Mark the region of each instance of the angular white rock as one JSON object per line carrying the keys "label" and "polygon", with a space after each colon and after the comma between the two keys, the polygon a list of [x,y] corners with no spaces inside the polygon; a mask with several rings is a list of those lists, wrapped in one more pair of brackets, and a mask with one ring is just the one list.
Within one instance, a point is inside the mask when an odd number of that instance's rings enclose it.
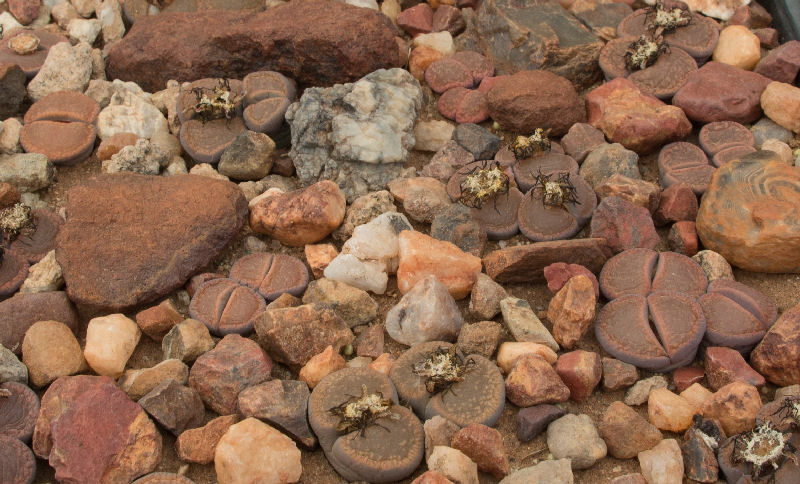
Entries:
{"label": "angular white rock", "polygon": [[412,226],[405,215],[395,212],[387,212],[380,215],[369,222],[355,227],[352,235],[343,245],[341,254],[351,254],[364,262],[374,262],[385,272],[391,274],[396,272],[398,267],[399,245],[399,233],[404,230],[412,230]]}
{"label": "angular white rock", "polygon": [[84,350],[84,356],[88,364],[97,374],[117,378],[122,375],[125,365],[133,352],[139,340],[141,333],[137,323],[121,314],[112,314],[90,320],[87,328],[86,343]]}
{"label": "angular white rock", "polygon": [[340,254],[328,264],[323,273],[326,278],[342,282],[366,291],[371,291],[376,294],[381,294],[385,293],[388,280],[388,276],[380,263],[360,260],[352,254]]}
{"label": "angular white rock", "polygon": [[301,453],[293,441],[279,431],[255,418],[250,417],[230,427],[216,446],[214,464],[219,484],[242,484],[259,483],[280,484],[297,482],[302,474]]}
{"label": "angular white rock", "polygon": [[447,56],[455,54],[455,45],[451,34],[447,31],[424,34],[417,35],[413,40],[413,47],[426,46],[438,51]]}
{"label": "angular white rock", "polygon": [[151,138],[159,131],[168,131],[167,120],[159,110],[145,96],[139,95],[127,89],[120,89],[111,96],[109,103],[98,115],[97,124],[98,135],[102,141],[118,133],[132,133],[141,138]]}
{"label": "angular white rock", "polygon": [[53,291],[58,290],[64,283],[62,269],[55,257],[55,250],[51,250],[47,255],[38,262],[30,267],[28,276],[20,288],[20,293],[35,293]]}
{"label": "angular white rock", "polygon": [[90,45],[94,43],[101,30],[102,26],[101,22],[96,19],[91,19],[75,18],[71,20],[67,26],[67,31],[71,39],[73,39],[79,42],[84,42]]}
{"label": "angular white rock", "polygon": [[678,442],[674,439],[664,439],[657,445],[649,450],[643,451],[638,454],[638,458],[643,476],[649,484],[679,484],[683,483],[684,465],[681,450]]}

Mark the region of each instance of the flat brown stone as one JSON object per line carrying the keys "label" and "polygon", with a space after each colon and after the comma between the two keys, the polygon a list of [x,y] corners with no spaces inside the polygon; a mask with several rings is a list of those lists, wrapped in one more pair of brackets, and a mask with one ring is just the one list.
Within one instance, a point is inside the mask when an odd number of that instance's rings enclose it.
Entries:
{"label": "flat brown stone", "polygon": [[534,243],[526,245],[503,248],[492,252],[483,258],[483,264],[486,274],[496,281],[501,283],[512,282],[545,282],[543,271],[545,267],[555,262],[573,263],[582,265],[594,273],[599,273],[606,261],[612,255],[605,239],[587,238]]}
{"label": "flat brown stone", "polygon": [[[57,236],[56,256],[61,265],[70,297],[77,302],[99,308],[118,310],[153,301],[183,285],[190,276],[208,264],[241,228],[247,215],[247,204],[240,190],[232,183],[194,175],[181,175],[170,177],[157,177],[127,173],[101,175],[71,189],[67,194],[66,211],[68,219]],[[116,274],[114,278],[107,278],[108,273]]]}
{"label": "flat brown stone", "polygon": [[21,441],[13,437],[4,435],[0,435],[0,466],[2,481],[7,484],[32,484],[36,474],[36,461],[32,451]]}
{"label": "flat brown stone", "polygon": [[707,330],[705,338],[710,345],[719,346],[727,346],[742,350],[751,348],[762,339],[766,331],[759,321],[750,313],[732,300],[718,293],[710,293],[701,297],[699,301],[703,309],[707,323]]}
{"label": "flat brown stone", "polygon": [[702,195],[706,190],[715,171],[714,167],[709,164],[706,156],[702,149],[692,143],[684,142],[675,142],[664,146],[659,153],[658,160],[658,165],[660,176],[660,184],[665,188],[677,183],[687,183],[692,189],[696,195]]}
{"label": "flat brown stone", "polygon": [[[38,72],[44,62],[51,46],[61,42],[70,42],[65,36],[41,30],[35,31],[24,29],[3,38],[3,42],[0,45],[0,63],[8,63],[17,64],[25,73],[28,79],[33,78]],[[27,55],[22,55],[18,54],[8,46],[9,41],[18,35],[23,33],[34,35],[39,38],[40,43],[36,51]]]}
{"label": "flat brown stone", "polygon": [[80,122],[34,121],[23,126],[20,138],[20,143],[26,152],[44,154],[54,164],[72,165],[85,160],[91,155],[96,137],[95,127],[91,124]]}
{"label": "flat brown stone", "polygon": [[96,121],[100,108],[96,101],[82,93],[71,91],[59,91],[47,95],[32,105],[24,115],[24,125],[37,121],[83,122],[91,125]]}
{"label": "flat brown stone", "polygon": [[708,283],[705,274],[697,262],[684,255],[673,252],[660,252],[658,262],[652,282],[652,291],[673,291],[688,295],[693,298],[697,298],[705,294]]}
{"label": "flat brown stone", "polygon": [[189,313],[191,317],[204,323],[211,333],[220,336],[232,333],[247,334],[253,332],[253,319],[266,309],[266,303],[262,297],[250,288],[239,284],[235,280],[224,278],[217,278],[209,281],[200,286],[192,298],[189,308]]}
{"label": "flat brown stone", "polygon": [[699,136],[699,144],[708,156],[713,156],[724,149],[742,145],[752,147],[754,144],[754,136],[751,131],[741,124],[733,121],[717,121],[705,125],[700,129]]}
{"label": "flat brown stone", "polygon": [[718,279],[709,284],[708,293],[719,293],[733,300],[743,307],[761,322],[765,329],[771,327],[778,317],[778,309],[771,299],[763,293],[754,288],[732,280]]}
{"label": "flat brown stone", "polygon": [[256,253],[248,255],[237,260],[231,268],[230,277],[245,285],[258,291],[265,299],[272,301],[285,292],[300,298],[309,282],[309,275],[305,264],[297,258],[283,254]]}
{"label": "flat brown stone", "polygon": [[524,197],[519,207],[518,214],[520,231],[529,239],[537,242],[568,239],[575,235],[581,228],[576,219],[567,208],[559,206],[550,206],[545,204],[540,194],[530,190]]}

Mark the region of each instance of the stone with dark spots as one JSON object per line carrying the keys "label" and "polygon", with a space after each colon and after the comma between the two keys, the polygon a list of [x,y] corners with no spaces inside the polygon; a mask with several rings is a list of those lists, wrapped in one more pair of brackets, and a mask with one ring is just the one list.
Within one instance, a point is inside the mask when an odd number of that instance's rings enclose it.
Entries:
{"label": "stone with dark spots", "polygon": [[[719,475],[719,468],[716,454],[716,445],[720,444],[719,439],[719,431],[712,422],[701,419],[696,419],[695,424],[686,431],[680,444],[681,450],[684,457],[684,471],[686,477],[697,482],[712,483],[717,482]],[[717,435],[708,435],[714,432],[707,433],[709,425],[717,431]],[[711,443],[716,442],[715,446]]]}
{"label": "stone with dark spots", "polygon": [[435,92],[441,94],[449,90],[460,87],[463,88],[470,88],[474,87],[475,81],[468,67],[450,57],[445,58],[435,61],[425,70],[425,80],[429,87]]}
{"label": "stone with dark spots", "polygon": [[466,26],[460,9],[451,5],[440,4],[434,13],[432,19],[432,23],[431,27],[433,32],[449,31],[453,37],[454,37],[463,32]]}
{"label": "stone with dark spots", "polygon": [[409,8],[405,9],[397,15],[397,25],[413,37],[419,34],[430,33],[432,29],[432,25],[433,11],[430,5],[426,3],[421,3]]}
{"label": "stone with dark spots", "polygon": [[544,275],[547,281],[548,288],[554,295],[573,277],[579,275],[585,276],[591,281],[595,291],[595,297],[599,298],[600,295],[599,284],[595,275],[585,267],[577,264],[568,264],[561,262],[556,262],[544,268]]}
{"label": "stone with dark spots", "polygon": [[557,374],[570,390],[570,398],[577,402],[585,401],[591,395],[595,388],[600,382],[602,374],[602,367],[600,355],[596,353],[582,350],[575,350],[561,355],[557,361],[555,369]]}
{"label": "stone with dark spots", "polygon": [[179,435],[175,442],[175,447],[177,454],[181,461],[200,464],[208,464],[213,462],[215,454],[216,447],[219,441],[231,426],[237,422],[237,415],[227,415],[215,418],[202,427],[188,430]]}
{"label": "stone with dark spots", "polygon": [[706,122],[724,121],[728,120],[740,123],[751,123],[759,119],[763,113],[760,103],[760,97],[770,80],[762,75],[718,62],[713,61],[707,63],[698,70],[690,75],[686,83],[673,97],[673,105],[682,109],[688,117],[695,121]]}
{"label": "stone with dark spots", "polygon": [[[239,231],[247,217],[247,203],[237,186],[228,182],[192,175],[157,177],[134,174],[106,174],[72,188],[67,194],[66,210],[69,217],[56,238],[56,256],[62,267],[70,298],[78,303],[107,310],[120,310],[156,300],[183,285],[190,276],[209,263]],[[106,277],[110,270],[117,275],[113,278]]]}
{"label": "stone with dark spots", "polygon": [[4,62],[0,64],[0,88],[4,94],[3,98],[0,102],[0,119],[5,119],[17,115],[27,94],[26,87],[26,77],[20,66],[14,63]]}
{"label": "stone with dark spots", "polygon": [[254,417],[264,421],[286,433],[306,449],[311,450],[317,446],[317,440],[309,427],[307,414],[309,391],[306,382],[291,380],[271,380],[242,390],[238,397],[238,412],[244,417]]}
{"label": "stone with dark spots", "polygon": [[205,411],[201,397],[194,389],[183,385],[176,380],[168,379],[161,383],[138,401],[139,405],[160,424],[174,435],[179,435],[188,429],[199,427],[203,422]]}
{"label": "stone with dark spots", "polygon": [[430,235],[436,239],[451,242],[465,252],[470,253],[478,257],[482,255],[487,242],[487,231],[472,217],[470,209],[460,204],[452,204],[437,215],[432,221]]}
{"label": "stone with dark spots", "polygon": [[54,320],[65,324],[74,332],[78,331],[79,316],[66,293],[61,291],[21,294],[0,303],[0,312],[3,316],[0,320],[0,343],[16,354],[20,355],[23,338],[26,332],[33,324],[39,321]]}
{"label": "stone with dark spots", "polygon": [[480,471],[492,474],[496,478],[501,479],[510,472],[509,458],[504,449],[502,436],[498,430],[479,424],[471,424],[456,432],[451,441],[451,447],[460,451],[476,463]]}
{"label": "stone with dark spots", "polygon": [[593,272],[599,273],[606,261],[612,254],[605,239],[589,238],[536,243],[499,249],[490,253],[482,259],[486,274],[497,282],[504,283],[531,282],[545,282],[543,271],[545,267],[555,262],[573,263],[582,265]]}
{"label": "stone with dark spots", "polygon": [[212,11],[192,13],[170,13],[140,18],[120,43],[111,48],[107,62],[107,76],[111,78],[135,82],[148,92],[155,92],[164,88],[168,80],[190,81],[208,77],[226,77],[241,78],[252,71],[263,70],[278,71],[306,86],[328,86],[337,83],[352,82],[377,69],[392,67],[399,63],[399,50],[395,39],[396,31],[387,18],[379,12],[337,3],[312,1],[286,4],[259,13],[231,11]]}
{"label": "stone with dark spots", "polygon": [[548,424],[566,414],[565,410],[553,405],[546,404],[542,404],[520,409],[516,417],[517,428],[516,431],[518,439],[522,442],[527,442],[533,439],[547,429]]}
{"label": "stone with dark spots", "polygon": [[237,334],[229,334],[218,343],[215,348],[200,356],[191,367],[189,378],[189,386],[196,390],[209,408],[221,415],[235,414],[238,394],[247,387],[255,385],[269,379],[272,367],[272,361],[256,343]]}

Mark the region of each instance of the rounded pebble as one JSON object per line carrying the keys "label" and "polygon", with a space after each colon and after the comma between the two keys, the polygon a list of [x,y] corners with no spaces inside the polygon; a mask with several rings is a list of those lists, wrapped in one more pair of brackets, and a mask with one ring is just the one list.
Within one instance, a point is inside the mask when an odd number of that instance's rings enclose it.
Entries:
{"label": "rounded pebble", "polygon": [[699,136],[699,142],[700,146],[708,156],[713,156],[721,151],[735,146],[739,146],[743,145],[752,147],[754,144],[754,137],[751,131],[742,124],[732,121],[719,121],[706,124],[700,129]]}
{"label": "rounded pebble", "polygon": [[204,323],[212,334],[219,336],[233,333],[247,334],[253,331],[254,318],[266,309],[266,303],[262,297],[253,290],[248,287],[241,285],[233,279],[223,278],[210,280],[199,287],[189,305],[189,313],[191,317]]}
{"label": "rounded pebble", "polygon": [[20,138],[20,143],[26,152],[44,154],[53,164],[72,165],[87,159],[92,153],[96,137],[96,131],[93,125],[81,122],[34,121],[23,126]]}
{"label": "rounded pebble", "polygon": [[0,436],[12,437],[25,442],[30,442],[39,413],[40,405],[39,398],[28,386],[15,382],[0,383],[0,390],[7,390],[11,395],[0,396]]}
{"label": "rounded pebble", "polygon": [[4,484],[29,484],[33,483],[36,472],[36,462],[33,452],[26,445],[16,438],[0,435],[0,478]]}

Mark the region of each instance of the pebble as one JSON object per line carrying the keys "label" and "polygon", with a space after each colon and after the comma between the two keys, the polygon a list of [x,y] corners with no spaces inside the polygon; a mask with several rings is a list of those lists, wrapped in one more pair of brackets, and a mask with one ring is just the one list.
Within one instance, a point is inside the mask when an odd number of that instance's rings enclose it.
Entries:
{"label": "pebble", "polygon": [[452,481],[465,484],[478,484],[478,471],[477,464],[459,450],[445,446],[435,446],[431,455],[427,457],[426,461],[429,469],[436,471]]}
{"label": "pebble", "polygon": [[201,322],[190,318],[179,323],[172,327],[162,340],[161,344],[164,360],[177,359],[186,362],[192,362],[215,346],[215,341],[210,335],[208,328]]}
{"label": "pebble", "polygon": [[119,387],[128,394],[131,399],[138,400],[146,394],[165,381],[173,380],[183,385],[187,383],[189,374],[189,367],[181,361],[177,359],[167,359],[150,368],[138,369],[131,369],[126,371],[120,379],[118,383]]}
{"label": "pebble", "polygon": [[798,120],[796,114],[800,108],[800,88],[788,84],[774,81],[768,84],[761,95],[761,106],[764,110],[764,114],[781,126],[796,133],[800,133],[800,120]]}
{"label": "pebble", "polygon": [[331,244],[307,244],[304,248],[304,254],[308,265],[315,278],[319,279],[324,277],[323,272],[328,265],[338,254],[336,247]]}
{"label": "pebble", "polygon": [[705,374],[703,368],[692,366],[680,367],[673,372],[673,383],[679,393],[695,383],[701,382]]}
{"label": "pebble", "polygon": [[310,389],[313,389],[325,376],[346,366],[345,360],[337,353],[333,353],[333,346],[328,346],[320,353],[312,357],[299,371],[299,379],[307,384]]}
{"label": "pebble", "polygon": [[155,341],[161,341],[166,334],[177,324],[184,320],[183,316],[179,313],[172,302],[168,298],[159,304],[141,311],[136,314],[136,322],[142,332]]}
{"label": "pebble", "polygon": [[246,130],[239,133],[221,155],[218,167],[220,173],[234,180],[258,180],[269,174],[273,164],[275,145],[274,141],[265,134]]}
{"label": "pebble", "polygon": [[557,460],[544,460],[533,466],[522,468],[512,473],[499,482],[502,484],[569,484],[573,482],[573,474],[570,459],[559,459]]}
{"label": "pebble", "polygon": [[77,373],[86,368],[86,363],[80,346],[71,329],[64,324],[57,321],[38,321],[27,330],[22,344],[23,362],[28,369],[28,377],[32,385],[36,387],[44,387],[59,377]]}
{"label": "pebble", "polygon": [[674,439],[664,439],[657,445],[651,449],[643,451],[638,454],[639,463],[644,477],[648,484],[681,484],[683,481],[684,465],[679,443]]}
{"label": "pebble", "polygon": [[352,254],[339,254],[328,264],[323,273],[324,277],[333,280],[341,282],[366,291],[370,291],[376,294],[385,294],[389,276],[383,269],[384,265],[378,262],[370,261],[362,261]]}
{"label": "pebble", "polygon": [[683,138],[691,132],[691,124],[684,113],[678,107],[666,104],[654,97],[645,94],[630,81],[624,78],[617,78],[589,92],[586,98],[588,123],[604,132],[611,143],[620,143],[626,148],[642,155],[652,152],[664,144]]}
{"label": "pebble", "polygon": [[299,481],[302,473],[301,454],[293,441],[274,428],[254,418],[247,418],[238,423],[231,425],[217,444],[214,456],[214,467],[220,484],[244,484],[254,480],[284,484]]}
{"label": "pebble", "polygon": [[[20,288],[20,293],[39,293],[44,292],[57,291],[62,287],[64,283],[62,270],[55,257],[55,250],[51,250],[40,260],[30,267],[28,274]],[[4,257],[10,257],[7,252]]]}
{"label": "pebble", "polygon": [[29,263],[33,264],[39,262],[50,252],[55,248],[55,239],[64,223],[63,219],[57,214],[38,201],[38,197],[34,198],[35,202],[23,196],[21,201],[34,207],[30,214],[34,222],[33,233],[20,235],[12,242],[9,249],[26,259]]}
{"label": "pebble", "polygon": [[597,429],[589,416],[584,414],[568,414],[548,424],[547,433],[547,444],[548,448],[555,459],[570,458],[572,470],[578,470],[590,468],[599,460],[605,457],[607,453],[607,447],[604,441],[600,438]]}
{"label": "pebble", "polygon": [[510,469],[509,459],[503,446],[503,440],[499,431],[480,424],[472,424],[455,433],[451,442],[453,448],[460,451],[476,463],[480,471],[492,474],[496,478],[500,479],[509,473]]}
{"label": "pebble", "polygon": [[499,137],[485,128],[476,124],[464,122],[460,121],[453,133],[453,140],[461,147],[473,155],[475,160],[485,160],[492,159],[499,150],[501,142]]}
{"label": "pebble", "polygon": [[258,342],[274,360],[287,365],[296,372],[315,355],[319,354],[329,345],[333,346],[333,350],[337,353],[346,345],[352,344],[354,337],[347,324],[330,308],[316,304],[305,304],[299,306],[268,310],[255,318],[255,328]]}
{"label": "pebble", "polygon": [[101,161],[109,160],[113,155],[118,153],[123,147],[135,145],[139,137],[133,133],[117,133],[108,138],[102,140],[95,154]]}
{"label": "pebble", "polygon": [[[431,64],[445,57],[444,54],[438,50],[425,45],[421,45],[414,48],[409,55],[408,67],[409,71],[419,82],[423,82],[425,72]],[[441,122],[439,121],[430,121],[427,123],[436,122]]]}
{"label": "pebble", "polygon": [[644,477],[639,473],[632,473],[619,476],[609,481],[609,484],[648,484]]}
{"label": "pebble", "polygon": [[537,355],[522,355],[509,373],[506,382],[506,391],[509,401],[520,407],[527,407],[544,403],[554,403],[566,401],[569,397],[569,389],[562,381],[549,363]]}
{"label": "pebble", "polygon": [[73,47],[70,43],[58,43],[49,48],[47,57],[38,72],[28,84],[28,93],[32,100],[37,101],[54,92],[67,90],[72,91],[83,92],[88,85],[92,72],[91,47],[83,42]]}
{"label": "pebble", "polygon": [[588,153],[580,169],[580,174],[596,191],[602,185],[608,182],[612,177],[620,176],[636,180],[636,184],[641,178],[638,166],[639,156],[633,151],[627,149],[619,143],[608,144],[604,143]]}
{"label": "pebble", "polygon": [[477,274],[477,277],[470,294],[469,310],[471,314],[481,319],[486,320],[494,318],[501,310],[500,301],[509,296],[501,285],[493,281],[492,278],[481,272]]}
{"label": "pebble", "polygon": [[4,252],[4,256],[0,264],[0,295],[5,296],[9,296],[16,292],[24,282],[28,276],[29,270],[29,265],[25,257],[12,251]]}
{"label": "pebble", "polygon": [[12,298],[0,302],[0,313],[7,316],[0,320],[0,343],[16,354],[20,354],[21,346],[26,332],[35,322],[54,320],[66,324],[73,332],[77,331],[79,319],[77,312],[65,293],[60,291],[28,294],[19,294]]}
{"label": "pebble", "polygon": [[22,151],[19,141],[23,125],[18,118],[8,118],[0,123],[0,145],[0,153],[7,155],[11,155]]}
{"label": "pebble", "polygon": [[714,394],[698,382],[692,384],[680,393],[680,396],[692,404],[695,409],[695,413],[696,413],[702,410],[706,402],[710,400],[713,395]]}
{"label": "pebble", "polygon": [[526,282],[531,281],[544,282],[543,271],[544,267],[554,262],[576,263],[583,265],[593,272],[599,272],[611,253],[604,239],[574,239],[521,245],[502,248],[494,251],[483,257],[483,263],[486,274],[499,283],[514,282]]}
{"label": "pebble", "polygon": [[603,357],[601,361],[602,363],[602,386],[605,391],[613,391],[629,387],[637,382],[639,378],[638,370],[635,366],[613,358]]}
{"label": "pebble", "polygon": [[662,430],[679,433],[685,431],[692,423],[693,416],[698,410],[694,405],[684,398],[671,392],[665,388],[656,388],[650,392],[648,400],[648,416],[651,424]]}
{"label": "pebble", "polygon": [[449,420],[441,416],[437,415],[425,420],[423,425],[425,444],[425,459],[427,460],[432,453],[434,448],[438,446],[444,446],[448,447],[456,433],[462,428]]}
{"label": "pebble", "polygon": [[202,399],[194,389],[188,387],[173,379],[167,379],[160,383],[138,401],[139,405],[157,422],[174,435],[178,436],[186,430],[201,426],[204,420],[205,412]]}
{"label": "pebble", "polygon": [[761,149],[766,150],[772,151],[779,155],[780,159],[787,164],[792,165],[794,161],[793,156],[793,152],[791,148],[785,143],[781,141],[774,139],[767,139],[762,145]]}
{"label": "pebble", "polygon": [[775,81],[791,84],[800,70],[800,41],[794,40],[784,43],[770,51],[759,62],[754,71],[766,77]]}
{"label": "pebble", "polygon": [[219,342],[216,347],[197,358],[189,373],[189,386],[196,390],[207,407],[221,415],[235,414],[238,394],[244,389],[269,379],[273,364],[271,360],[256,343],[237,334],[228,334]]}
{"label": "pebble", "polygon": [[594,288],[595,298],[599,298],[599,284],[595,275],[590,271],[584,267],[578,264],[568,264],[561,262],[556,262],[544,268],[544,276],[547,281],[548,289],[554,294],[558,293],[570,279],[579,275],[583,275],[591,281]]}
{"label": "pebble", "polygon": [[14,353],[4,346],[0,345],[0,383],[11,382],[15,382],[28,385],[28,370],[26,365],[21,362]]}
{"label": "pebble", "polygon": [[482,254],[487,242],[487,232],[481,224],[473,218],[470,208],[466,207],[461,204],[452,204],[436,216],[431,223],[430,237],[454,244],[463,251],[478,257]]}
{"label": "pebble", "polygon": [[[99,139],[104,140],[120,133],[131,133],[141,138],[150,139],[157,133],[168,131],[168,122],[164,116],[141,91],[135,84],[131,85],[116,82],[108,84],[109,94],[108,104],[99,113],[96,125]],[[99,101],[102,107],[104,98]],[[87,89],[87,95],[92,93]]]}
{"label": "pebble", "polygon": [[712,60],[730,65],[746,70],[753,70],[756,66],[761,58],[760,49],[760,40],[748,27],[741,25],[728,25],[720,32],[719,39],[713,53]]}
{"label": "pebble", "polygon": [[353,233],[355,227],[369,222],[382,214],[389,212],[396,212],[393,195],[386,190],[379,190],[381,191],[371,192],[356,199],[348,206],[343,223],[334,231],[332,235],[335,240],[340,241],[348,239]]}
{"label": "pebble", "polygon": [[635,406],[643,404],[647,402],[651,391],[660,388],[666,388],[670,385],[666,378],[660,375],[656,375],[654,376],[637,381],[626,393],[624,400],[623,400],[626,405]]}
{"label": "pebble", "polygon": [[413,40],[413,46],[415,49],[423,46],[431,48],[439,52],[445,56],[451,56],[456,53],[455,44],[452,36],[449,32],[445,31],[443,32],[439,32],[416,35]]}
{"label": "pebble", "polygon": [[487,358],[491,358],[498,344],[501,334],[501,326],[497,323],[493,321],[482,321],[472,324],[464,324],[459,332],[457,344],[460,349],[466,354],[479,354]]}
{"label": "pebble", "polygon": [[45,155],[37,153],[27,153],[23,154],[13,154],[0,159],[0,182],[8,183],[21,192],[33,192],[47,187],[54,181],[55,175],[55,170],[53,165]]}
{"label": "pebble", "polygon": [[433,470],[428,470],[412,481],[412,484],[453,484],[453,481],[448,479],[438,472]]}
{"label": "pebble", "polygon": [[419,34],[431,32],[432,28],[433,9],[426,3],[422,3],[406,9],[401,12],[397,17],[397,26],[404,30],[413,37]]}
{"label": "pebble", "polygon": [[594,285],[590,279],[583,275],[578,275],[569,279],[566,283],[555,295],[551,300],[548,307],[547,317],[553,326],[553,337],[564,349],[572,349],[588,330],[595,317],[595,310],[596,298]]}
{"label": "pebble", "polygon": [[392,181],[387,185],[392,194],[403,206],[404,210],[412,220],[419,222],[430,223],[434,218],[451,204],[445,185],[436,179],[425,177],[414,177],[412,178],[399,178]]}
{"label": "pebble", "polygon": [[514,367],[519,359],[527,355],[535,355],[540,357],[552,365],[556,363],[558,357],[554,351],[548,347],[542,344],[531,342],[505,342],[500,345],[497,356],[497,365],[502,369],[504,373],[509,373]]}
{"label": "pebble", "polygon": [[565,135],[572,125],[587,120],[583,101],[579,98],[571,82],[565,78],[544,70],[534,70],[532,71],[520,71],[499,82],[489,91],[487,96],[490,116],[506,130],[525,134],[533,132],[536,128],[551,129],[550,135],[555,137]]}
{"label": "pebble", "polygon": [[735,381],[740,381],[759,388],[765,385],[764,377],[757,373],[747,363],[739,352],[730,348],[724,347],[707,347],[705,353],[704,360],[705,376],[709,386],[712,390],[716,391],[726,385]]}
{"label": "pebble", "polygon": [[570,398],[577,402],[585,401],[591,395],[595,388],[600,382],[602,374],[602,367],[599,354],[582,350],[575,350],[561,355],[556,363],[555,370],[559,377],[570,390]]}
{"label": "pebble", "polygon": [[67,33],[69,34],[70,39],[78,43],[83,42],[91,46],[101,32],[102,24],[99,20],[95,19],[72,18],[66,26]]}
{"label": "pebble", "polygon": [[305,448],[310,450],[316,447],[317,441],[308,424],[308,407],[309,387],[305,382],[293,380],[279,380],[275,379],[244,389],[238,396],[238,404],[239,413],[245,417],[254,417],[264,421],[287,434],[299,444]]}
{"label": "pebble", "polygon": [[800,356],[800,304],[785,311],[769,330],[750,356],[750,362],[756,370],[771,382],[781,386],[800,384],[800,371],[791,364]]}
{"label": "pebble", "polygon": [[245,256],[237,260],[231,268],[230,273],[231,278],[255,290],[267,301],[272,301],[284,293],[299,297],[307,287],[309,280],[308,271],[300,259],[284,254],[276,254],[259,252]]}
{"label": "pebble", "polygon": [[323,278],[311,282],[303,296],[303,304],[319,303],[331,307],[351,328],[360,325],[372,322],[378,314],[378,303],[371,298],[367,292],[339,281]]}
{"label": "pebble", "polygon": [[90,367],[98,374],[115,378],[121,376],[128,360],[135,349],[141,335],[141,331],[134,321],[121,314],[111,314],[111,315],[94,318],[89,321],[87,328],[84,356]]}
{"label": "pebble", "polygon": [[686,432],[680,445],[683,456],[686,477],[699,482],[716,482],[718,478],[718,464],[716,453],[720,438],[720,431],[711,420],[695,419],[694,425]]}
{"label": "pebble", "polygon": [[428,277],[433,276],[446,287],[451,296],[456,299],[462,299],[469,295],[476,279],[476,274],[481,271],[481,259],[465,252],[450,242],[437,240],[419,232],[406,230],[399,233],[399,263],[397,272],[398,288],[402,294],[406,294],[422,280]]}
{"label": "pebble", "polygon": [[750,430],[755,426],[755,418],[762,405],[761,399],[757,388],[744,382],[733,382],[719,389],[705,404],[702,410],[703,417],[718,420],[725,435],[733,435]]}
{"label": "pebble", "polygon": [[250,225],[255,232],[267,235],[289,246],[301,246],[322,240],[341,224],[344,218],[346,204],[344,194],[335,183],[326,180],[314,184],[304,189],[265,198],[251,208]]}
{"label": "pebble", "polygon": [[662,440],[662,434],[657,428],[642,417],[632,408],[619,401],[614,401],[606,410],[598,427],[600,434],[606,443],[610,454],[614,457],[620,459],[629,459],[637,456],[639,452],[651,449]]}
{"label": "pebble", "polygon": [[605,238],[611,250],[617,253],[634,248],[644,248],[655,249],[660,240],[655,228],[653,219],[649,211],[641,206],[637,206],[621,198],[611,196],[603,199],[595,211],[591,223],[591,237]]}
{"label": "pebble", "polygon": [[451,341],[455,340],[464,322],[461,313],[447,287],[439,281],[435,275],[427,275],[412,287],[386,315],[386,330],[395,341],[408,345],[437,340]]}
{"label": "pebble", "polygon": [[432,32],[447,31],[454,37],[463,32],[466,28],[466,24],[461,13],[460,8],[451,5],[441,4],[435,11],[432,20]]}
{"label": "pebble", "polygon": [[342,247],[342,255],[351,254],[361,260],[378,266],[382,272],[393,273],[397,272],[399,261],[399,234],[405,230],[412,230],[411,224],[405,216],[392,210],[381,214],[366,223],[356,226],[352,232],[352,237],[345,242]]}
{"label": "pebble", "polygon": [[648,209],[652,214],[657,208],[660,201],[660,189],[658,185],[644,180],[629,177],[618,173],[614,173],[595,186],[595,191],[600,201],[610,196],[615,196],[626,200],[634,204]]}
{"label": "pebble", "polygon": [[562,138],[560,142],[566,154],[572,157],[577,162],[581,164],[589,153],[597,148],[606,144],[603,132],[591,125],[586,123],[575,123],[570,128],[568,132]]}
{"label": "pebble", "polygon": [[231,426],[237,422],[237,415],[228,415],[214,418],[205,425],[194,429],[189,429],[179,435],[175,442],[175,446],[178,457],[181,461],[201,464],[208,464],[213,461],[216,447],[219,441]]}
{"label": "pebble", "polygon": [[559,346],[551,334],[535,314],[527,301],[510,296],[500,301],[500,306],[504,321],[506,325],[516,341],[524,341],[538,343],[545,345],[554,351],[558,351]]}

